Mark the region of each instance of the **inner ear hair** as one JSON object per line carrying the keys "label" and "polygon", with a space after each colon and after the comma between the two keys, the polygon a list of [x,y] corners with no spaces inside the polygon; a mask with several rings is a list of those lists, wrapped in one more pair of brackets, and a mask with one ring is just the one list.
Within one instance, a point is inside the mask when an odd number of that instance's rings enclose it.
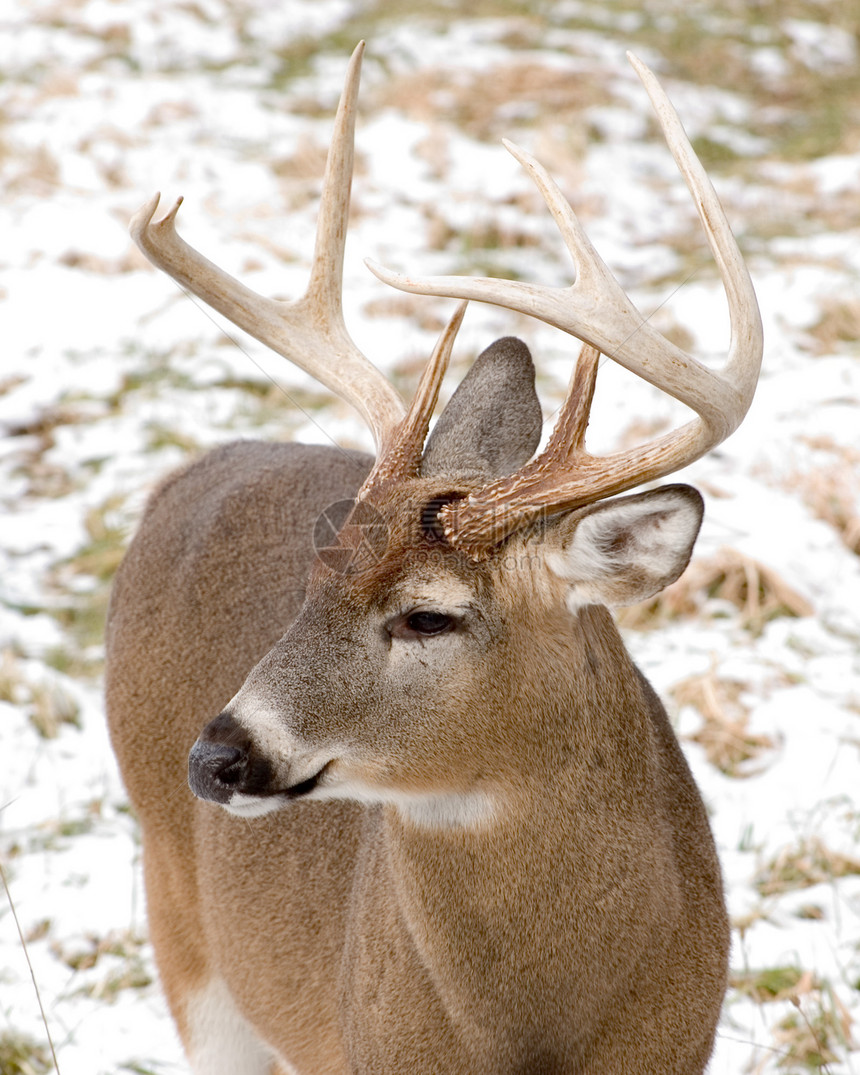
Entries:
{"label": "inner ear hair", "polygon": [[551,530],[547,562],[552,571],[570,584],[568,603],[572,609],[597,602],[618,608],[653,596],[679,577],[689,562],[703,516],[703,500],[698,491],[687,485],[671,485],[634,495],[605,501],[562,517]]}

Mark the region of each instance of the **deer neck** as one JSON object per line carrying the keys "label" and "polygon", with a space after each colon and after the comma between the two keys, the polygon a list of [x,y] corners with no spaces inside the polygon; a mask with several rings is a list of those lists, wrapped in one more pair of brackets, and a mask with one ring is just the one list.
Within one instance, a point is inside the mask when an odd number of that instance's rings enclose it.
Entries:
{"label": "deer neck", "polygon": [[[397,899],[402,944],[415,946],[422,964],[442,981],[469,982],[478,994],[484,988],[498,996],[499,975],[513,990],[531,989],[536,998],[559,985],[543,980],[540,953],[554,951],[560,942],[570,947],[566,988],[592,979],[595,962],[618,969],[625,966],[625,954],[613,938],[637,932],[647,935],[671,925],[677,894],[672,871],[672,835],[668,824],[661,830],[653,728],[637,673],[609,683],[604,675],[606,659],[616,661],[622,644],[605,610],[593,609],[585,613],[586,656],[593,664],[593,690],[564,700],[567,719],[559,730],[546,721],[555,738],[542,772],[529,768],[498,810],[475,820],[415,817],[388,806],[379,817],[370,870]],[[642,876],[663,876],[663,885],[642,890]],[[618,930],[618,909],[632,920],[623,932]],[[577,939],[569,938],[570,922],[577,922]],[[365,891],[371,902],[377,890],[370,884]]]}

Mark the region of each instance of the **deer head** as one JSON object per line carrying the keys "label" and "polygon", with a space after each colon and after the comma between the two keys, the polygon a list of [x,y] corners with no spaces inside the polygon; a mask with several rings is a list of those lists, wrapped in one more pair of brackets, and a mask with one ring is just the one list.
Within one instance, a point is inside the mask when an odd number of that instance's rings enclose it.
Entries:
{"label": "deer head", "polygon": [[[570,750],[570,712],[590,713],[595,676],[618,685],[610,712],[617,715],[640,688],[600,606],[617,606],[648,598],[677,577],[688,562],[702,516],[701,497],[679,484],[618,499],[605,499],[674,472],[709,451],[737,427],[751,403],[761,358],[761,326],[751,282],[719,201],[662,89],[646,66],[629,57],[651,98],[670,149],[690,189],[728,295],[732,336],[724,369],[713,371],[658,334],[637,311],[590,243],[570,206],[541,166],[519,148],[507,145],[541,191],[573,258],[576,279],[567,289],[471,278],[412,279],[370,264],[379,279],[410,292],[485,301],[540,318],[584,341],[559,418],[546,448],[533,459],[541,426],[530,355],[519,341],[500,340],[479,359],[427,438],[435,403],[466,303],[460,305],[439,340],[409,408],[349,338],[342,317],[340,289],[351,176],[356,95],[362,50],[360,45],[351,61],[329,157],[310,284],[303,298],[284,303],[257,296],[185,244],[174,231],[178,205],[156,223],[157,196],[135,216],[131,233],[149,259],[244,329],[310,373],[360,410],[374,434],[378,456],[336,541],[313,568],[304,609],[280,643],[260,662],[224,713],[209,725],[191,754],[191,784],[196,793],[243,814],[267,813],[297,798],[346,797],[394,802],[423,816],[471,818],[495,816],[532,771],[539,778],[554,750]],[[688,405],[698,417],[646,445],[596,458],[585,449],[585,436],[601,353]],[[602,625],[600,638],[572,626],[575,617]],[[535,744],[524,756],[521,739],[527,726]]]}

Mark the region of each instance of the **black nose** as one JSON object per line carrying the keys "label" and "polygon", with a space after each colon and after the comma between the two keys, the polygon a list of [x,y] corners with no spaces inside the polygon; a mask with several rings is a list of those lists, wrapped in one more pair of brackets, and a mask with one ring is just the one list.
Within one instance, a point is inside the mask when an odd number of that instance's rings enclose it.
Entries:
{"label": "black nose", "polygon": [[227,803],[236,792],[257,795],[265,792],[271,778],[271,768],[265,760],[254,753],[249,735],[229,713],[222,713],[205,728],[190,751],[188,769],[188,782],[193,793],[201,799],[222,804]]}
{"label": "black nose", "polygon": [[236,785],[240,782],[244,755],[240,749],[222,744],[206,742],[199,739],[192,748],[189,757],[188,779],[192,792],[200,798],[219,803],[226,803],[236,790]]}

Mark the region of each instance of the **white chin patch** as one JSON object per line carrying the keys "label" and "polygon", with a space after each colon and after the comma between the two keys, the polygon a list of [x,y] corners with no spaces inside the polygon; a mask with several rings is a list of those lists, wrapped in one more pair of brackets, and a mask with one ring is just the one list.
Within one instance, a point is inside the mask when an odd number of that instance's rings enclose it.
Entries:
{"label": "white chin patch", "polygon": [[287,806],[287,800],[279,796],[261,797],[251,796],[236,792],[227,803],[222,804],[225,810],[235,816],[243,818],[257,818],[277,811]]}
{"label": "white chin patch", "polygon": [[396,804],[401,813],[416,825],[423,828],[462,829],[476,829],[488,826],[497,818],[498,812],[497,804],[493,798],[484,792],[471,792],[467,793],[450,793],[433,796],[402,797]]}
{"label": "white chin patch", "polygon": [[486,792],[456,792],[419,794],[361,784],[356,781],[349,781],[339,785],[326,788],[324,798],[354,801],[374,805],[387,805],[395,807],[404,819],[421,828],[464,829],[477,829],[489,825],[499,817],[499,807],[497,801]]}
{"label": "white chin patch", "polygon": [[[350,801],[373,805],[390,805],[395,807],[405,819],[422,828],[475,829],[490,825],[498,816],[498,802],[486,792],[458,792],[418,794],[369,786],[351,780],[341,783],[323,784],[296,801]],[[236,793],[222,807],[234,816],[249,819],[261,817],[289,807],[292,801],[287,795],[259,797]]]}

